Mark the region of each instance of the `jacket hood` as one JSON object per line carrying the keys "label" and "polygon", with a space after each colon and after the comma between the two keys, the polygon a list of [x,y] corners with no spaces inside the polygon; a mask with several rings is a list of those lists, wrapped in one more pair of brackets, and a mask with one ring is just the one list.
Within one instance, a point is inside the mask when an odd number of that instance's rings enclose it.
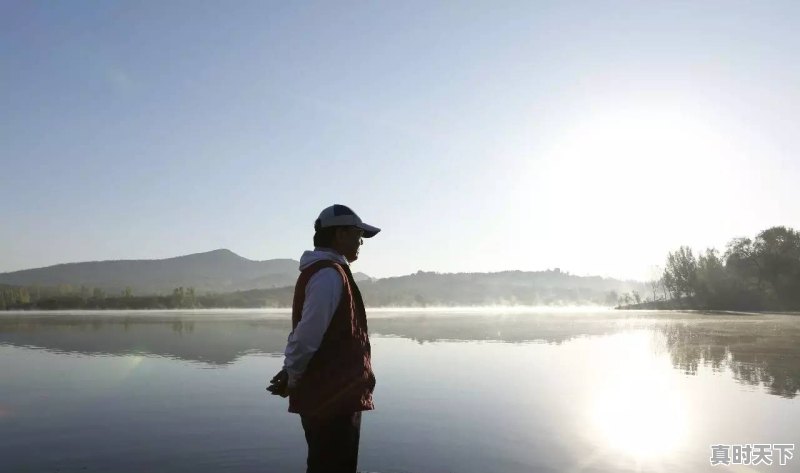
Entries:
{"label": "jacket hood", "polygon": [[322,260],[328,260],[347,265],[348,263],[345,257],[331,249],[323,248],[316,248],[312,251],[305,251],[300,258],[300,264],[299,268],[301,271],[315,263]]}

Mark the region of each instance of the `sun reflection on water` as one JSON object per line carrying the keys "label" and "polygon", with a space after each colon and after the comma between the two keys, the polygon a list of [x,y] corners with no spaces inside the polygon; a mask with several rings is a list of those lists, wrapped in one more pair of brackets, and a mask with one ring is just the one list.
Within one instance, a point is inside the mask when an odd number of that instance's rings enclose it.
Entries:
{"label": "sun reflection on water", "polygon": [[677,451],[686,446],[690,425],[685,396],[680,390],[669,366],[664,364],[662,358],[653,352],[651,345],[653,339],[641,333],[619,337],[616,349],[624,351],[624,356],[616,359],[618,363],[604,379],[604,383],[593,392],[587,403],[588,423],[593,440],[599,451],[637,462],[649,462],[675,455]]}

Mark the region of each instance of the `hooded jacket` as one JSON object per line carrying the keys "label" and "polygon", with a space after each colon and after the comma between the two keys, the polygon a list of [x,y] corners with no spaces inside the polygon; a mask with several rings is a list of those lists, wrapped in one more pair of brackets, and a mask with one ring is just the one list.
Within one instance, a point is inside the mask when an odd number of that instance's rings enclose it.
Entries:
{"label": "hooded jacket", "polygon": [[318,248],[311,252],[305,252],[301,258],[301,273],[296,284],[292,315],[293,329],[287,344],[285,368],[294,380],[294,387],[291,393],[289,411],[309,416],[326,416],[373,409],[372,394],[375,382],[371,366],[371,355],[365,309],[361,295],[346,261],[342,256],[331,250]]}
{"label": "hooded jacket", "polygon": [[[308,282],[306,289],[306,295],[300,323],[295,327],[289,335],[285,352],[284,368],[289,375],[291,385],[299,380],[306,368],[311,358],[320,346],[322,339],[339,304],[342,295],[343,283],[341,276],[335,268],[324,268],[314,274]],[[343,256],[331,249],[318,247],[313,251],[305,251],[300,259],[300,273],[319,261],[332,261],[342,265],[348,265],[347,261]]]}

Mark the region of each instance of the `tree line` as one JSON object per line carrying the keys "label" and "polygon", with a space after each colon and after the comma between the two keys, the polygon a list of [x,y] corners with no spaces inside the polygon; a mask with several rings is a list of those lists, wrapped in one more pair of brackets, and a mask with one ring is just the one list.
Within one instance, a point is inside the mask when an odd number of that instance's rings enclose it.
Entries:
{"label": "tree line", "polygon": [[[722,310],[773,311],[800,311],[800,232],[785,226],[775,226],[759,232],[754,238],[741,237],[730,240],[723,253],[712,247],[697,255],[687,246],[682,246],[673,252],[669,252],[661,278],[651,282],[654,288],[654,298],[642,304],[631,305],[620,303],[628,308],[680,308]],[[655,289],[660,288],[663,293],[662,298]]]}
{"label": "tree line", "polygon": [[[618,299],[617,292],[597,288],[515,287],[511,284],[497,284],[490,286],[465,282],[456,283],[449,281],[447,276],[433,273],[416,273],[404,286],[395,281],[363,281],[358,284],[369,307],[417,307],[507,305],[598,305],[614,306]],[[55,291],[51,288],[25,287],[5,288],[0,291],[0,310],[160,309],[225,308],[287,308],[292,306],[294,287],[287,287],[216,293],[196,294],[194,288],[175,288],[170,295],[134,295],[130,288],[110,296],[100,289],[85,288]]]}
{"label": "tree line", "polygon": [[27,287],[0,286],[0,310],[61,309],[69,310],[92,309],[168,309],[197,308],[202,306],[193,288],[177,287],[168,295],[149,295],[135,296],[131,288],[127,287],[117,294],[108,294],[102,289],[83,286],[76,288],[67,284],[54,287],[41,287],[37,286]]}

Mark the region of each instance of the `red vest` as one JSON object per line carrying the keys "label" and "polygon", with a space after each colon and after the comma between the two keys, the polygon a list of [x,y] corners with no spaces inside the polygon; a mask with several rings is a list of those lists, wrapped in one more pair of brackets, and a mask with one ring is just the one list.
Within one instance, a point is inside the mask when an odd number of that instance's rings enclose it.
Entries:
{"label": "red vest", "polygon": [[296,327],[301,319],[307,283],[316,272],[324,268],[332,267],[340,273],[343,281],[343,289],[339,304],[333,316],[319,348],[312,357],[301,379],[289,398],[289,412],[310,416],[321,417],[374,409],[372,394],[375,384],[375,378],[371,367],[370,348],[365,308],[361,295],[348,266],[325,260],[313,264],[301,272],[295,287],[292,311],[292,328]]}

